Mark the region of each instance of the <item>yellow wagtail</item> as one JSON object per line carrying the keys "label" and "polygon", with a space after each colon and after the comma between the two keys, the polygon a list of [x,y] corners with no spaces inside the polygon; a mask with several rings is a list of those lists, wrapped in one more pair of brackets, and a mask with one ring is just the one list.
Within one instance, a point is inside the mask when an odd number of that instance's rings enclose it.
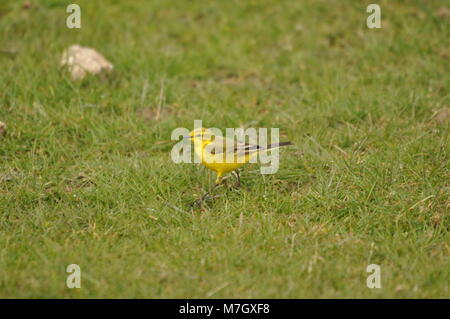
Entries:
{"label": "yellow wagtail", "polygon": [[238,143],[230,139],[219,136],[214,136],[210,130],[203,128],[199,128],[192,131],[186,138],[194,142],[194,153],[200,158],[203,165],[216,172],[217,176],[215,183],[215,186],[219,185],[222,181],[223,174],[234,171],[238,180],[238,184],[240,184],[240,177],[237,169],[241,166],[248,162],[250,158],[264,151],[268,151],[282,146],[291,145],[293,144],[290,142],[284,142],[271,144],[266,147],[254,144]]}

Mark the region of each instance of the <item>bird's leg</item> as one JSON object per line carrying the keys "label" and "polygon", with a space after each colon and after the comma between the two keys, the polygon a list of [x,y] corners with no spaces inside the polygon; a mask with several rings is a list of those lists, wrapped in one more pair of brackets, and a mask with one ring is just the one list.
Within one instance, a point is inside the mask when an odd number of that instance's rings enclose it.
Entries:
{"label": "bird's leg", "polygon": [[233,186],[238,187],[242,186],[241,185],[240,180],[240,175],[239,170],[235,170],[234,172],[233,170],[233,173],[236,177],[237,181],[235,185]]}
{"label": "bird's leg", "polygon": [[221,184],[222,182],[222,173],[217,173],[217,177],[215,182],[215,186],[214,188]]}

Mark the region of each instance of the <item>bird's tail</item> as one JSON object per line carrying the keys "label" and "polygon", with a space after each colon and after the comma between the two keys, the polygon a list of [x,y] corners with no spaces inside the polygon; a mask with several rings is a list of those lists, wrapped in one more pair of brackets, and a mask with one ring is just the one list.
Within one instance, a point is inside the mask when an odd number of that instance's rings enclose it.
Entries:
{"label": "bird's tail", "polygon": [[267,150],[270,150],[271,149],[280,147],[289,145],[293,145],[294,144],[288,141],[286,142],[282,142],[270,144],[267,146]]}

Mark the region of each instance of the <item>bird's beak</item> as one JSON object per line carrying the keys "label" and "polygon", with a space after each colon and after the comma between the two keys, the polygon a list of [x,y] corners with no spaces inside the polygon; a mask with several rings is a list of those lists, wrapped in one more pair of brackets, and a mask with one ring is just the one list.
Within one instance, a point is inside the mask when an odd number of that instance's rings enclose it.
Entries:
{"label": "bird's beak", "polygon": [[183,139],[192,139],[192,136],[188,135],[189,136],[183,136]]}

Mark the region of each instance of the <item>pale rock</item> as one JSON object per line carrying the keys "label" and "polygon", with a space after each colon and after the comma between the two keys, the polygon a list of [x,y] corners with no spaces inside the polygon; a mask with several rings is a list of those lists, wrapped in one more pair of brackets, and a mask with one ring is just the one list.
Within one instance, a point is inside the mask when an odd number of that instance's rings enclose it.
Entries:
{"label": "pale rock", "polygon": [[95,74],[99,74],[103,72],[109,72],[113,70],[113,65],[94,49],[77,45],[73,45],[63,52],[63,53],[61,62],[62,66],[67,66],[71,75],[72,79],[76,80],[84,78],[88,73]]}

